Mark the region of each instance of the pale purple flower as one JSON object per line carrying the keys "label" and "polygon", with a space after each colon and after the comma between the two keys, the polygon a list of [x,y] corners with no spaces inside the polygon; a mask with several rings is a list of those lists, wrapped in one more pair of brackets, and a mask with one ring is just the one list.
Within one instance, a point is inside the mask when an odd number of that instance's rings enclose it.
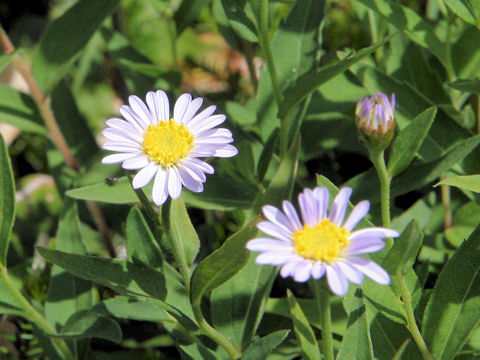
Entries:
{"label": "pale purple flower", "polygon": [[374,262],[358,255],[376,252],[382,249],[385,245],[383,238],[399,237],[398,231],[380,227],[369,227],[354,231],[355,226],[365,217],[369,210],[369,202],[365,200],[358,203],[351,212],[346,221],[344,221],[352,189],[348,188],[341,189],[335,198],[330,211],[328,211],[329,193],[326,187],[318,187],[312,190],[305,188],[298,198],[302,221],[298,217],[297,212],[290,201],[282,201],[282,211],[273,206],[267,205],[262,208],[263,213],[267,220],[259,223],[256,227],[269,236],[252,239],[246,245],[247,249],[261,253],[256,259],[257,264],[281,266],[280,274],[283,278],[291,276],[296,282],[304,282],[312,278],[319,279],[325,275],[331,291],[341,297],[347,293],[350,281],[358,285],[362,284],[365,275],[378,283],[386,285],[390,283],[389,274],[380,266]]}
{"label": "pale purple flower", "polygon": [[203,102],[202,98],[194,98],[189,94],[182,94],[175,103],[172,118],[168,98],[165,91],[147,92],[145,104],[138,96],[129,96],[129,105],[120,106],[120,112],[123,118],[113,118],[106,121],[107,127],[102,133],[109,141],[103,145],[103,149],[118,152],[102,158],[102,163],[107,164],[122,163],[123,168],[129,170],[139,170],[131,183],[135,189],[145,186],[153,179],[152,199],[156,205],[162,205],[169,196],[173,199],[179,198],[183,186],[194,192],[202,192],[206,178],[205,174],[213,174],[215,168],[198,158],[211,157],[231,157],[237,154],[237,149],[230,144],[233,140],[232,133],[226,128],[215,128],[226,120],[226,116],[221,114],[214,115],[217,106],[210,106],[197,114]]}

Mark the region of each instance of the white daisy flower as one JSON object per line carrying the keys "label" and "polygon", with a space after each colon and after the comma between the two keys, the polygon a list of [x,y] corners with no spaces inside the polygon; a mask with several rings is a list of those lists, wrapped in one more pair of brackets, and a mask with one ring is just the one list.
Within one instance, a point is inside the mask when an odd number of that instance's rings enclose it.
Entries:
{"label": "white daisy flower", "polygon": [[196,114],[203,102],[202,98],[194,98],[189,94],[182,94],[175,103],[171,118],[168,98],[165,91],[147,92],[145,104],[138,96],[129,96],[129,105],[120,106],[120,112],[124,119],[113,118],[106,121],[107,127],[102,133],[109,141],[103,145],[103,149],[117,152],[102,159],[102,164],[111,164],[122,163],[123,168],[129,170],[139,170],[131,183],[135,189],[141,188],[154,179],[152,197],[155,204],[161,206],[169,196],[173,199],[179,198],[183,186],[194,192],[201,192],[206,178],[205,174],[214,174],[214,167],[197,158],[210,157],[231,157],[237,154],[238,150],[230,144],[233,140],[232,133],[224,128],[215,128],[226,120],[226,116],[221,114],[213,115],[217,106],[210,106],[201,112]]}
{"label": "white daisy flower", "polygon": [[347,293],[350,281],[358,285],[362,283],[365,275],[378,283],[386,285],[390,283],[389,274],[375,262],[357,255],[380,251],[385,245],[382,239],[400,236],[395,230],[378,227],[370,227],[352,231],[369,210],[370,205],[368,201],[362,201],[356,205],[344,223],[352,188],[342,188],[334,199],[331,209],[328,214],[329,193],[326,187],[318,187],[313,190],[307,189],[297,197],[304,224],[300,220],[291,202],[283,201],[283,212],[274,206],[267,205],[262,208],[263,213],[267,220],[259,223],[257,228],[272,238],[256,238],[249,241],[246,246],[249,250],[262,253],[256,258],[257,264],[281,266],[280,273],[282,277],[292,276],[296,282],[305,282],[311,278],[320,280],[325,274],[331,291],[341,297]]}

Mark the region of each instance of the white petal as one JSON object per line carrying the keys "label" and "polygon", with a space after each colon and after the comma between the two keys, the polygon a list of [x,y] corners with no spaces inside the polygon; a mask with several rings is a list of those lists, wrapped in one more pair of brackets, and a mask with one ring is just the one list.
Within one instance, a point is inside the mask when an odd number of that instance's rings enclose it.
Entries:
{"label": "white petal", "polygon": [[176,199],[180,196],[181,192],[182,186],[181,180],[177,170],[175,167],[170,167],[168,170],[168,180],[167,185],[168,187],[168,191],[172,199]]}
{"label": "white petal", "polygon": [[190,157],[184,160],[185,165],[190,167],[191,168],[195,168],[205,173],[209,174],[213,174],[214,172],[214,168],[209,164],[201,160],[194,158],[190,158]]}
{"label": "white petal", "polygon": [[102,159],[102,164],[114,164],[122,162],[126,160],[127,159],[137,156],[137,154],[135,153],[130,152],[128,153],[124,153],[112,154],[107,156]]}
{"label": "white petal", "polygon": [[194,178],[190,173],[186,167],[178,166],[177,170],[181,180],[182,184],[188,189],[194,192],[202,192],[203,190],[203,183],[197,179]]}
{"label": "white petal", "polygon": [[103,149],[111,151],[123,152],[136,153],[140,153],[142,149],[140,145],[136,144],[135,145],[125,142],[108,142],[102,145]]}
{"label": "white petal", "polygon": [[149,91],[146,96],[146,101],[151,114],[151,121],[153,125],[157,125],[159,118],[160,120],[160,105],[157,99],[155,92],[151,91]]}
{"label": "white petal", "polygon": [[305,282],[310,279],[311,276],[312,264],[310,261],[304,261],[298,265],[295,270],[295,272],[293,275],[294,280],[297,282]]}
{"label": "white petal", "polygon": [[338,261],[337,264],[338,266],[341,270],[348,280],[355,284],[360,285],[363,281],[364,278],[363,273],[353,266],[347,261]]}
{"label": "white petal", "polygon": [[108,139],[114,141],[127,141],[135,143],[142,144],[143,142],[143,138],[135,133],[131,131],[120,129],[111,128],[107,128],[102,131],[102,134]]}
{"label": "white petal", "polygon": [[196,126],[196,124],[199,124],[209,117],[215,112],[216,108],[217,107],[213,105],[208,107],[200,113],[195,116],[194,118],[184,124],[189,126],[189,130],[191,126]]}
{"label": "white petal", "polygon": [[[316,216],[316,207],[313,206],[313,193],[311,194],[311,189],[305,189],[304,192],[299,194],[298,198],[298,202],[303,221],[303,223],[311,226],[315,226],[318,222]],[[312,198],[309,196],[312,195]]]}
{"label": "white petal", "polygon": [[283,266],[280,271],[280,275],[285,278],[294,274],[296,269],[298,265],[304,261],[302,258],[298,257],[299,258],[293,259],[291,260],[284,265]]}
{"label": "white petal", "polygon": [[287,232],[284,228],[278,226],[270,222],[266,221],[257,224],[257,228],[263,232],[267,234],[280,240],[282,240],[288,243],[291,243],[291,233]]}
{"label": "white petal", "polygon": [[138,117],[134,111],[127,105],[122,105],[119,110],[121,114],[129,124],[135,128],[139,133],[143,133],[144,129],[146,129],[148,125],[148,123],[147,123]]}
{"label": "white petal", "polygon": [[297,213],[290,201],[284,200],[282,203],[282,207],[283,211],[289,220],[292,227],[298,230],[302,229],[302,224],[301,224]]}
{"label": "white petal", "polygon": [[153,177],[157,171],[158,167],[159,166],[152,162],[138,172],[135,176],[132,182],[133,189],[137,189],[142,187],[148,184]]}
{"label": "white petal", "polygon": [[325,187],[318,187],[314,189],[314,195],[317,201],[318,211],[318,216],[319,220],[321,220],[327,218],[328,214],[329,199],[329,195],[330,195],[327,188]]}
{"label": "white petal", "polygon": [[170,113],[169,102],[167,94],[163,91],[162,90],[158,90],[157,92],[156,90],[157,101],[159,105],[159,120],[167,121],[170,120]]}
{"label": "white petal", "polygon": [[385,242],[378,238],[360,238],[351,243],[343,250],[345,255],[353,255],[370,253],[379,251],[385,247]]}
{"label": "white petal", "polygon": [[193,119],[189,126],[188,126],[191,132],[196,136],[202,132],[203,131],[211,129],[218,125],[222,123],[226,120],[226,116],[222,114],[218,114],[220,115],[215,115],[211,116],[204,120],[199,122],[193,123]]}
{"label": "white petal", "polygon": [[246,248],[251,251],[263,252],[280,250],[291,251],[293,254],[293,249],[291,245],[289,245],[284,242],[272,239],[266,238],[258,238],[247,241]]}
{"label": "white petal", "polygon": [[349,285],[346,277],[335,263],[327,266],[326,271],[327,281],[331,290],[335,294],[339,296],[343,296],[347,293]]}
{"label": "white petal", "polygon": [[352,189],[347,187],[348,188],[342,188],[337,195],[334,200],[329,218],[335,224],[339,226],[343,226],[342,225],[348,205],[349,200],[352,193]]}
{"label": "white petal", "polygon": [[195,144],[228,144],[232,142],[233,142],[233,138],[229,137],[217,136],[211,136],[207,137],[197,137],[195,140]]}
{"label": "white petal", "polygon": [[364,258],[353,256],[347,258],[348,261],[355,267],[367,276],[379,284],[386,285],[390,284],[390,277],[388,273],[379,265],[372,261]]}
{"label": "white petal", "polygon": [[378,238],[389,238],[398,237],[399,233],[394,230],[380,227],[370,227],[358,230],[351,233],[349,240],[353,242],[359,239]]}
{"label": "white petal", "polygon": [[268,205],[266,205],[262,207],[262,211],[265,217],[271,222],[281,227],[285,228],[285,230],[291,232],[295,231],[295,230],[285,215],[279,209],[274,206]]}
{"label": "white petal", "polygon": [[216,149],[214,155],[214,156],[219,157],[225,158],[232,157],[238,154],[238,149],[232,145],[226,145],[219,149]]}
{"label": "white petal", "polygon": [[152,191],[152,197],[153,201],[157,206],[161,206],[165,202],[168,197],[168,192],[166,184],[167,182],[167,173],[163,168],[159,167],[156,174]]}
{"label": "white petal", "polygon": [[148,157],[144,155],[139,155],[135,157],[128,159],[125,160],[122,165],[122,168],[129,170],[137,170],[142,168],[148,165],[149,163]]}
{"label": "white petal", "polygon": [[233,133],[232,135],[231,131],[225,128],[214,128],[216,129],[211,129],[204,131],[196,136],[198,137],[196,138],[213,137],[218,137],[233,138]]}
{"label": "white petal", "polygon": [[183,116],[185,113],[190,103],[192,98],[190,94],[186,93],[183,93],[177,100],[174,106],[174,114],[173,119],[174,119],[176,123],[182,123]]}
{"label": "white petal", "polygon": [[178,167],[187,172],[191,177],[197,181],[201,182],[205,182],[206,181],[206,177],[202,170],[196,167],[197,166],[192,166],[190,162],[184,160],[181,163]]}
{"label": "white petal", "polygon": [[142,119],[147,125],[153,124],[152,120],[152,116],[150,112],[143,101],[138,97],[134,95],[130,95],[132,96],[129,96],[129,102],[132,109],[134,110],[138,117]]}
{"label": "white petal", "polygon": [[344,225],[344,228],[349,231],[352,231],[355,226],[365,217],[369,210],[370,206],[370,205],[369,201],[366,200],[359,202],[353,209]]}
{"label": "white petal", "polygon": [[112,118],[110,119],[109,119],[105,122],[107,126],[117,129],[121,130],[125,130],[128,132],[135,132],[138,136],[138,132],[137,129],[128,122],[122,119],[116,118]]}
{"label": "white petal", "polygon": [[191,101],[191,102],[187,108],[180,122],[185,124],[186,123],[190,122],[198,110],[201,106],[203,102],[203,98],[196,98]]}
{"label": "white petal", "polygon": [[281,251],[273,251],[261,253],[261,254],[257,256],[256,261],[257,264],[261,264],[263,265],[268,264],[277,266],[282,265],[291,257],[291,253],[283,251],[279,250]]}
{"label": "white petal", "polygon": [[312,277],[315,279],[319,279],[323,277],[326,271],[326,267],[325,263],[321,262],[322,261],[318,261],[314,263],[312,269]]}

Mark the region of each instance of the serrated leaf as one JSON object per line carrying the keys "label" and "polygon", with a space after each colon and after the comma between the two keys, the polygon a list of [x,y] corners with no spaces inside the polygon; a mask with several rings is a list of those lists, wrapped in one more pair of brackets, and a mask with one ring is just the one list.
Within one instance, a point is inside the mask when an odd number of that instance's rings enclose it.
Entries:
{"label": "serrated leaf", "polygon": [[83,310],[72,315],[67,322],[58,335],[49,335],[51,336],[66,339],[74,339],[99,338],[118,343],[122,340],[122,332],[120,327],[116,321],[96,312],[89,310]]}
{"label": "serrated leaf", "polygon": [[321,358],[320,352],[316,338],[307,318],[301,308],[298,304],[293,294],[287,289],[287,297],[294,329],[295,333],[300,345],[300,348],[303,354],[305,359],[312,360],[320,360]]}
{"label": "serrated leaf", "polygon": [[393,177],[397,175],[407,168],[416,155],[429,131],[430,127],[433,122],[437,111],[436,107],[431,107],[423,112],[397,135],[394,140],[391,147],[391,153],[388,162],[387,169],[391,177]]}
{"label": "serrated leaf", "polygon": [[50,93],[58,82],[67,72],[84,47],[107,16],[109,16],[118,4],[120,0],[106,0],[99,2],[95,0],[83,0],[76,3],[61,16],[49,24],[36,47],[34,51],[32,63],[32,74],[35,78],[41,90],[46,94]]}
{"label": "serrated leaf", "polygon": [[480,175],[468,175],[464,176],[459,176],[447,178],[442,180],[433,186],[447,185],[457,187],[462,189],[479,193],[480,191]]}
{"label": "serrated leaf", "polygon": [[374,359],[373,353],[372,342],[370,338],[369,327],[364,300],[361,289],[356,289],[355,295],[348,300],[349,304],[349,316],[347,328],[343,337],[342,341],[336,360],[361,359]]}
{"label": "serrated leaf", "polygon": [[176,200],[170,200],[161,207],[162,224],[165,229],[166,236],[170,237],[179,247],[176,251],[180,251],[186,258],[187,264],[191,267],[198,253],[200,246],[200,241],[195,229],[192,224],[189,216],[186,210],[185,203],[181,197]]}
{"label": "serrated leaf", "polygon": [[440,273],[429,301],[425,310],[422,329],[422,333],[426,343],[433,357],[442,360],[452,359],[460,352],[471,333],[480,323],[480,299],[478,295],[480,291],[480,226],[462,245],[450,259]]}
{"label": "serrated leaf", "polygon": [[261,338],[257,339],[243,352],[242,356],[242,360],[249,360],[266,359],[268,355],[270,355],[272,351],[282,343],[289,334],[290,330],[278,330],[267,335]]}
{"label": "serrated leaf", "polygon": [[203,295],[209,291],[219,286],[224,283],[236,274],[246,263],[250,254],[245,247],[247,241],[255,237],[257,231],[256,226],[257,220],[252,222],[231,236],[224,242],[220,248],[216,250],[203,260],[194,271],[191,281],[191,293],[190,295],[192,304],[200,302]]}
{"label": "serrated leaf", "polygon": [[15,188],[13,174],[7,148],[2,135],[0,133],[0,192],[3,196],[0,196],[0,264],[6,268],[7,263],[7,255],[15,214]]}

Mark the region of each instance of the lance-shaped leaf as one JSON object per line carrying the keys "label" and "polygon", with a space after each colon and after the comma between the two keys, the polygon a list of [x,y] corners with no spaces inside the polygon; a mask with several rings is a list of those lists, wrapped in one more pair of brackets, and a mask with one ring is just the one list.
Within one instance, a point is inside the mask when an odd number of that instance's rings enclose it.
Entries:
{"label": "lance-shaped leaf", "polygon": [[448,178],[442,180],[433,186],[445,185],[454,186],[466,190],[475,192],[480,193],[480,175],[468,175],[464,176],[459,176]]}
{"label": "lance-shaped leaf", "polygon": [[422,331],[426,343],[434,358],[443,360],[452,359],[459,353],[473,331],[480,323],[480,226],[473,233],[462,245],[449,260],[441,272],[437,280],[432,294],[425,310]]}
{"label": "lance-shaped leaf", "polygon": [[0,197],[0,264],[6,268],[7,255],[11,232],[13,225],[15,214],[15,189],[13,175],[7,148],[1,133],[0,136],[0,193],[2,194]]}
{"label": "lance-shaped leaf", "polygon": [[453,88],[464,92],[468,92],[476,94],[480,94],[480,80],[476,79],[461,79],[456,81],[449,84],[449,86]]}
{"label": "lance-shaped leaf", "polygon": [[255,340],[242,354],[242,360],[249,360],[266,359],[269,354],[277,347],[282,343],[289,334],[290,330],[278,330],[263,337]]}
{"label": "lance-shaped leaf", "polygon": [[445,2],[450,9],[458,16],[468,23],[473,25],[480,29],[480,3],[476,0],[445,0]]}

